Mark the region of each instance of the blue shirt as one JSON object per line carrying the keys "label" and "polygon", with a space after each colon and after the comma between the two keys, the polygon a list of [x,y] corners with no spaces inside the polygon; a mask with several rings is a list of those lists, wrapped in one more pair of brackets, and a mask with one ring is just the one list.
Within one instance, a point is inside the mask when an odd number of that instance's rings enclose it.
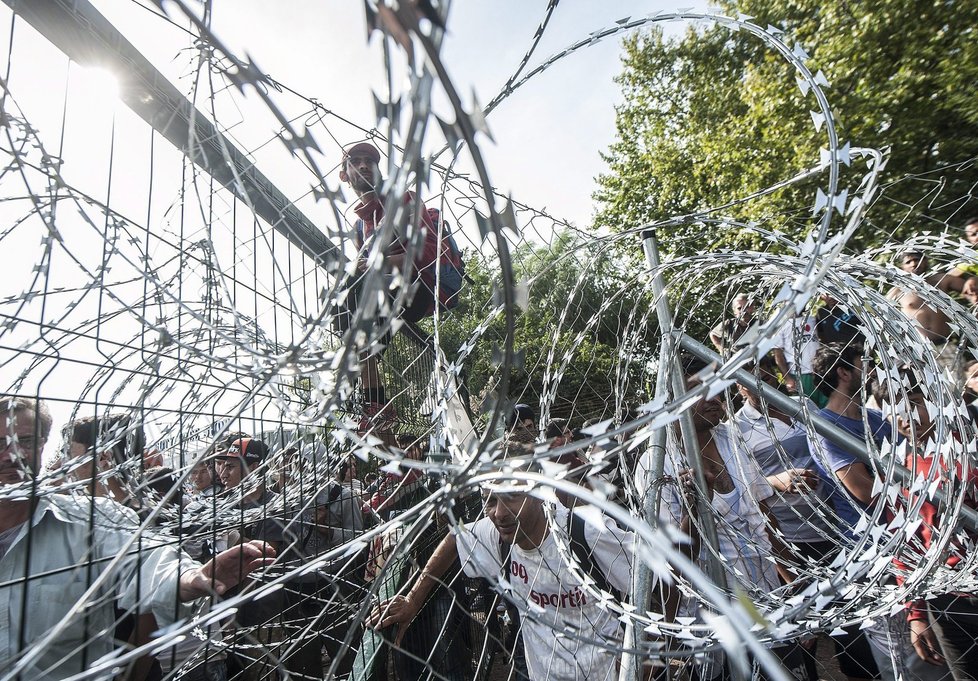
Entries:
{"label": "blue shirt", "polygon": [[[843,523],[843,529],[850,530],[855,527],[865,506],[842,489],[833,474],[837,471],[853,463],[862,462],[857,457],[823,436],[818,436],[817,447],[814,442],[811,449],[815,464],[829,494],[829,502]],[[871,430],[873,439],[879,447],[884,440],[892,439],[892,430],[890,424],[885,420],[880,412],[872,409],[864,409],[865,419]],[[848,418],[824,408],[817,413],[821,417],[860,438],[864,438],[864,420]]]}

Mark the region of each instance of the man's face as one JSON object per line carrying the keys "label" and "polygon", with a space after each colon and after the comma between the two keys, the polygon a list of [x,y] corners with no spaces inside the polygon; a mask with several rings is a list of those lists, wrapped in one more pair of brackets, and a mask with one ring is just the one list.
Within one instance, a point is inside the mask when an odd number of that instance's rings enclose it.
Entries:
{"label": "man's face", "polygon": [[[0,485],[17,483],[27,478],[28,470],[36,473],[39,469],[42,451],[46,441],[35,434],[35,415],[29,409],[0,415],[0,466]],[[12,440],[15,435],[18,441],[15,445]]]}
{"label": "man's face", "polygon": [[340,179],[348,184],[359,193],[365,193],[374,190],[380,179],[380,172],[379,165],[369,156],[361,154],[356,154],[347,157],[344,162],[344,166],[340,174]]}
{"label": "man's face", "polygon": [[234,457],[235,458],[218,459],[216,463],[216,471],[219,479],[224,487],[228,489],[236,487],[240,484],[246,474],[243,463],[240,458]]}
{"label": "man's face", "polygon": [[926,271],[928,263],[926,258],[923,254],[910,252],[901,256],[900,266],[902,270],[910,274],[915,274],[919,275]]}
{"label": "man's face", "polygon": [[[757,375],[761,382],[777,389],[782,388],[779,384],[777,376],[771,368],[766,363],[758,366],[757,371]],[[760,397],[754,392],[750,390],[744,385],[738,383],[738,390],[743,398],[756,407],[761,403]],[[751,388],[755,385],[752,381]]]}
{"label": "man's face", "polygon": [[978,246],[978,221],[965,225],[965,238],[972,246]]}
{"label": "man's face", "polygon": [[[721,423],[726,415],[725,409],[721,400],[721,395],[717,395],[712,398],[708,399],[704,397],[697,401],[693,406],[691,412],[693,420],[694,429],[698,432],[712,429]],[[700,384],[700,379],[693,377],[686,377],[686,385],[689,390]]]}
{"label": "man's face", "polygon": [[934,424],[930,417],[926,399],[920,391],[908,395],[907,399],[909,403],[909,413],[905,412],[897,416],[897,430],[905,437],[909,439],[914,435],[916,436],[915,444],[923,444],[929,439],[934,429]]}
{"label": "man's face", "polygon": [[572,441],[573,437],[573,432],[566,426],[561,433],[561,434],[555,437],[552,442],[551,447],[557,447],[562,446]]}
{"label": "man's face", "polygon": [[[80,482],[91,482],[97,473],[96,463],[101,464],[101,457],[94,457],[92,451],[84,444],[72,441],[69,445],[68,456],[70,462],[71,472],[70,474],[73,479]],[[103,467],[99,464],[98,468]]]}
{"label": "man's face", "polygon": [[502,540],[507,543],[516,543],[520,537],[524,537],[541,522],[546,522],[543,513],[542,502],[534,497],[520,493],[508,493],[502,494],[490,493],[485,499],[484,505],[486,517],[493,523],[499,533]]}
{"label": "man's face", "polygon": [[192,485],[196,491],[201,491],[212,485],[213,479],[209,466],[205,463],[198,463],[192,470],[189,477]]}
{"label": "man's face", "polygon": [[852,398],[858,397],[862,386],[863,373],[862,366],[862,358],[857,356],[853,360],[853,365],[849,365],[845,360],[840,359],[837,365],[838,383],[838,391]]}

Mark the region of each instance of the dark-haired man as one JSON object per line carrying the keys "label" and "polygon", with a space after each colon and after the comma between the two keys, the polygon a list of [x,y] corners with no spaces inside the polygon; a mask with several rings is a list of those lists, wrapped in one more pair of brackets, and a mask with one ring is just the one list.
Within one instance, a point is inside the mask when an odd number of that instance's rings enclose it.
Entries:
{"label": "dark-haired man", "polygon": [[[436,273],[440,255],[438,230],[422,201],[411,192],[404,193],[402,207],[409,212],[406,220],[398,220],[388,229],[384,229],[386,197],[379,192],[383,179],[379,165],[381,158],[379,150],[367,141],[349,146],[344,152],[339,177],[355,191],[360,201],[352,208],[356,218],[355,242],[359,252],[357,264],[359,273],[366,272],[370,258],[380,257],[383,262],[384,290],[390,292],[386,284],[395,270],[399,271],[403,286],[410,286],[404,307],[391,312],[406,322],[416,323],[433,312],[435,307]],[[367,354],[361,361],[361,378],[364,394],[364,417],[360,429],[365,431],[373,427],[382,432],[393,430],[396,413],[393,405],[389,404],[378,365],[378,355]],[[351,308],[356,308],[363,304],[358,287],[350,295]]]}
{"label": "dark-haired man", "polygon": [[[91,671],[118,646],[108,632],[114,629],[117,607],[124,611],[151,613],[162,626],[191,613],[178,611],[177,604],[212,594],[223,594],[253,570],[266,565],[271,548],[252,542],[222,553],[201,566],[170,546],[144,541],[139,552],[129,540],[140,524],[133,512],[106,498],[81,499],[48,492],[30,485],[38,471],[43,450],[51,431],[51,415],[42,400],[12,396],[0,397],[0,487],[27,483],[36,494],[30,499],[5,499],[0,502],[0,582],[6,585],[0,591],[0,665],[10,673],[15,663],[23,664],[19,678],[51,681]],[[80,610],[70,613],[91,585],[112,565],[112,573]],[[111,667],[105,667],[102,674],[111,674]],[[47,639],[56,627],[60,632]]]}
{"label": "dark-haired man", "polygon": [[[813,363],[813,370],[819,382],[820,390],[828,397],[826,406],[818,412],[819,416],[860,438],[864,435],[866,424],[870,427],[871,438],[878,446],[892,435],[892,430],[879,411],[863,408],[861,389],[863,378],[863,348],[859,345],[828,344],[820,347]],[[822,435],[811,443],[813,455],[829,494],[829,502],[846,530],[857,526],[861,512],[872,503],[875,477],[866,464],[852,454]]]}
{"label": "dark-haired man", "polygon": [[[879,411],[863,407],[862,392],[864,351],[862,346],[830,344],[819,349],[814,362],[814,369],[821,382],[821,388],[828,396],[827,406],[818,413],[821,417],[863,440],[868,426],[871,439],[879,448],[885,440],[893,440],[898,436]],[[861,633],[848,627],[846,637],[852,637],[853,650],[861,650],[862,640],[868,639],[874,663],[864,654],[854,655],[848,650],[842,654],[852,658],[850,663],[839,663],[849,678],[871,676],[875,665],[884,681],[892,681],[903,676],[923,681],[940,679],[945,670],[924,663],[914,652],[909,635],[898,616],[879,618],[874,626],[865,629],[865,639]],[[812,442],[812,451],[823,480],[830,491],[829,501],[840,520],[841,532],[853,537],[861,515],[877,502],[876,488],[877,477],[867,464],[858,457],[823,436]],[[847,640],[844,636],[836,639],[837,646]]]}
{"label": "dark-haired man", "polygon": [[484,492],[485,517],[469,526],[460,526],[439,545],[411,590],[380,605],[371,620],[374,626],[400,625],[398,641],[419,611],[431,591],[459,558],[467,575],[485,578],[495,584],[505,572],[513,601],[530,613],[522,618],[521,630],[530,680],[609,681],[617,677],[616,654],[593,640],[612,642],[620,639],[619,624],[611,611],[602,607],[580,578],[581,569],[571,571],[553,535],[580,521],[583,540],[593,556],[593,575],[600,575],[607,586],[626,594],[629,588],[634,535],[619,528],[613,521],[595,512],[595,522],[571,519],[567,508],[557,505],[550,522],[542,500],[526,492]]}

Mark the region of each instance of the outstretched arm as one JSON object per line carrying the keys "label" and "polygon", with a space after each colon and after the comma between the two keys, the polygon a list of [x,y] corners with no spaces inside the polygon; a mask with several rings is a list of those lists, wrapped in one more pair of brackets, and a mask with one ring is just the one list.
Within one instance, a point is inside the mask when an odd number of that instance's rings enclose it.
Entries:
{"label": "outstretched arm", "polygon": [[249,541],[221,552],[202,566],[182,573],[179,582],[179,598],[183,603],[215,593],[221,595],[238,584],[252,572],[273,563],[276,552],[270,544],[258,541]]}
{"label": "outstretched arm", "polygon": [[368,625],[377,628],[384,628],[396,624],[401,625],[394,643],[399,643],[408,627],[421,609],[430,594],[441,581],[441,579],[458,557],[458,550],[455,536],[449,533],[439,545],[421,572],[417,580],[409,592],[403,596],[397,596],[381,603],[374,609],[367,621]]}

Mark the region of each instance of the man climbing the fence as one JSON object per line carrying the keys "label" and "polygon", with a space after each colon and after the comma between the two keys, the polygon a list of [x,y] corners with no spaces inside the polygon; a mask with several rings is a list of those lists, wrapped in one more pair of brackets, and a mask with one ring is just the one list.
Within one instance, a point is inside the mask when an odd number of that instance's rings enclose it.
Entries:
{"label": "man climbing the fence", "polygon": [[[381,158],[379,150],[368,142],[360,142],[345,149],[339,178],[352,187],[360,201],[354,206],[358,280],[347,302],[352,310],[357,311],[369,302],[361,287],[372,269],[381,269],[384,290],[392,303],[400,301],[389,313],[412,325],[435,313],[436,308],[447,310],[456,306],[463,275],[461,255],[447,226],[441,223],[439,210],[427,208],[413,192],[404,193],[401,201],[381,193],[383,181],[379,165]],[[368,351],[361,359],[361,378],[364,396],[364,406],[361,430],[391,431],[397,416],[394,406],[388,402],[378,364],[378,353]],[[391,339],[387,336],[380,341],[385,344]]]}

